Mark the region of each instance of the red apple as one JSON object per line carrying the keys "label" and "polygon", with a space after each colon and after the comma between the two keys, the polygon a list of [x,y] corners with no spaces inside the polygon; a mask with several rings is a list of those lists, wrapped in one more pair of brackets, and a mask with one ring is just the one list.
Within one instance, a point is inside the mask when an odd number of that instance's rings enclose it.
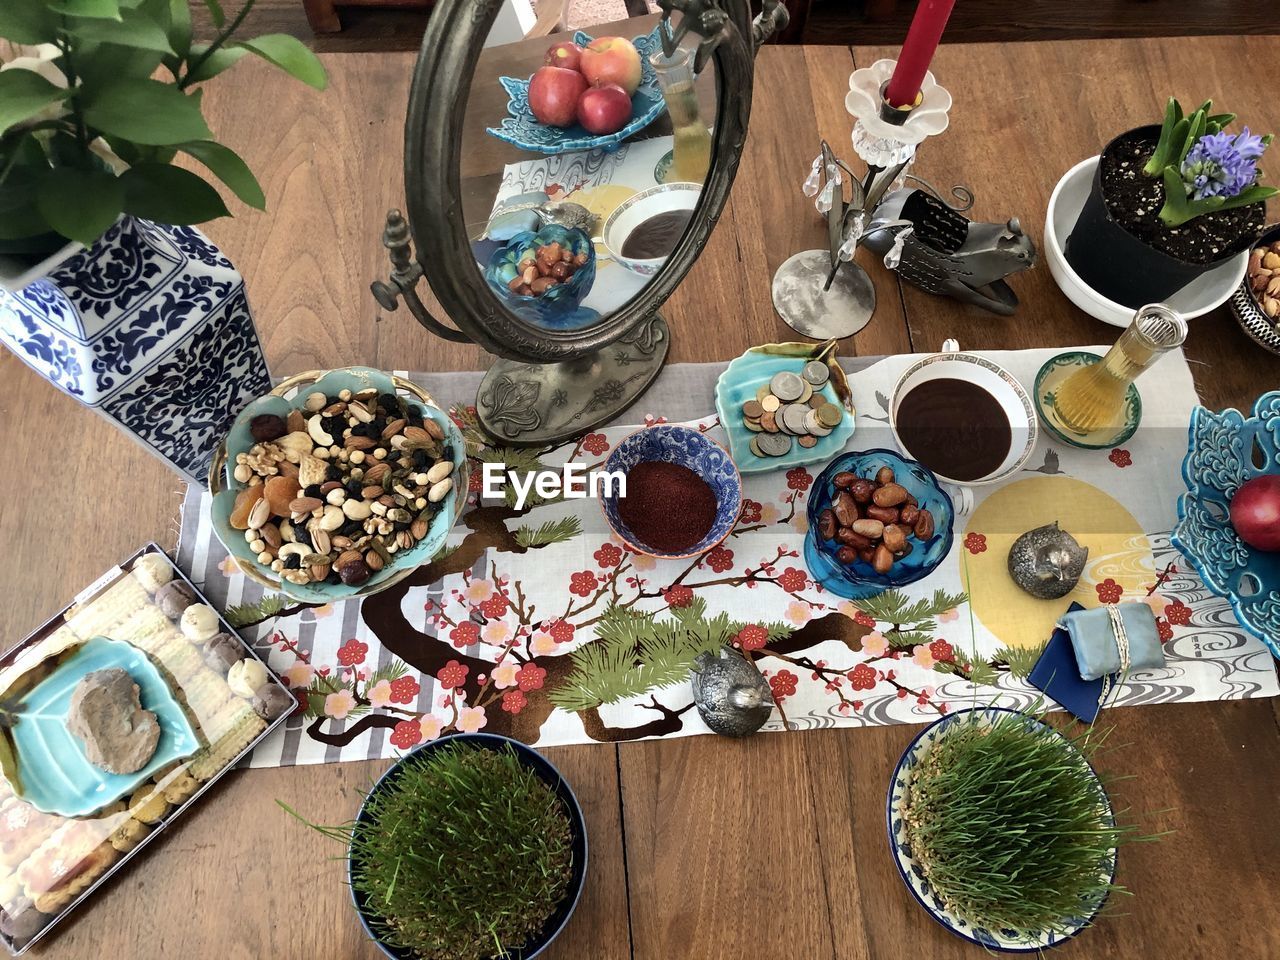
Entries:
{"label": "red apple", "polygon": [[563,41],[553,45],[547,49],[544,61],[546,65],[575,70],[579,70],[582,48],[572,41]]}
{"label": "red apple", "polygon": [[579,71],[560,67],[544,66],[536,71],[531,78],[528,94],[530,107],[537,120],[551,126],[564,127],[572,125],[575,119],[579,99],[587,87],[587,82]]}
{"label": "red apple", "polygon": [[641,63],[638,51],[630,41],[624,38],[614,36],[596,38],[581,52],[580,69],[590,84],[597,86],[616,84],[630,97],[636,92],[641,80]]}
{"label": "red apple", "polygon": [[1241,485],[1230,504],[1230,520],[1237,533],[1244,542],[1261,551],[1280,551],[1280,475],[1264,475],[1252,479]]}
{"label": "red apple", "polygon": [[584,91],[579,99],[577,109],[577,121],[588,131],[594,134],[610,134],[616,132],[626,125],[632,114],[632,106],[631,99],[622,87],[612,84],[602,86],[590,87]]}

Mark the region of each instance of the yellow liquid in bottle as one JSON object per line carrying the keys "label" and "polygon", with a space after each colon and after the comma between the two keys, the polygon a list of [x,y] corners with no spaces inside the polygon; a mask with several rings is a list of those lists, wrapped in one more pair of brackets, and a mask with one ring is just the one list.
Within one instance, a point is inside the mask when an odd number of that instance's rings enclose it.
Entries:
{"label": "yellow liquid in bottle", "polygon": [[712,143],[710,133],[699,117],[698,103],[693,83],[689,81],[675,84],[663,91],[673,128],[673,161],[670,179],[685,182],[703,183],[709,169]]}

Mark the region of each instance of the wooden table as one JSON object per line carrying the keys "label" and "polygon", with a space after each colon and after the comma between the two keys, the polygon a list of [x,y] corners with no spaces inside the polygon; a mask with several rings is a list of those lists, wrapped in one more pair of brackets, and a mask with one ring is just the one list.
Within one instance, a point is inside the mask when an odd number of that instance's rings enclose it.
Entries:
{"label": "wooden table", "polygon": [[[549,749],[576,789],[587,814],[592,852],[586,895],[550,960],[788,960],[982,957],[930,921],[902,886],[887,854],[882,807],[889,772],[917,727],[897,726],[725,740],[714,737]],[[366,288],[388,268],[378,239],[387,207],[401,205],[401,137],[412,55],[328,55],[331,88],[321,95],[247,62],[206,91],[210,125],[260,173],[271,211],[213,223],[208,231],[244,273],[275,373],[352,363],[425,370],[478,368],[487,361],[476,348],[431,340],[406,314],[381,314]],[[1120,787],[1123,800],[1168,838],[1123,852],[1119,877],[1135,894],[1110,921],[1054,954],[1070,958],[1279,957],[1280,718],[1273,700],[1117,709],[1107,772],[1138,774]],[[373,958],[348,902],[339,850],[307,832],[278,809],[277,798],[331,824],[349,818],[383,762],[237,772],[36,953],[52,957]],[[925,146],[916,172],[939,183],[967,182],[978,192],[976,215],[987,220],[1018,215],[1031,236],[1039,238],[1048,195],[1058,176],[1118,131],[1157,117],[1167,94],[1192,103],[1211,95],[1261,130],[1280,130],[1280,105],[1255,70],[1280,58],[1280,38],[1222,38],[943,47],[934,68],[956,96],[950,131]],[[103,570],[151,537],[172,548],[180,483],[157,463],[5,354],[0,359],[8,468],[1,483],[0,543],[5,544],[5,645],[15,642]],[[699,262],[664,311],[673,329],[672,362],[728,359],[754,343],[790,338],[770,306],[770,277],[787,255],[822,243],[823,223],[798,189],[821,137],[846,145],[852,124],[842,105],[849,71],[891,51],[843,47],[768,48],[759,57],[751,131],[733,195]],[[881,302],[873,323],[844,348],[863,355],[934,349],[949,335],[972,349],[1096,344],[1117,333],[1068,305],[1043,264],[1013,280],[1024,306],[1008,320],[926,296],[872,266]],[[1223,312],[1194,321],[1187,347],[1202,397],[1210,406],[1241,405],[1280,382],[1280,359],[1259,351]]]}

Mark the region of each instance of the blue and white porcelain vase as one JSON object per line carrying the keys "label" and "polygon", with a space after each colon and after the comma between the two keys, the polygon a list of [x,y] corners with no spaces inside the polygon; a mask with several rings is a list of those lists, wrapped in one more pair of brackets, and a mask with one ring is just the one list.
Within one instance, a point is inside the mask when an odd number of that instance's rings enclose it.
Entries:
{"label": "blue and white porcelain vase", "polygon": [[269,372],[248,305],[242,277],[216,247],[196,228],[165,225],[124,216],[89,249],[82,248],[18,289],[0,289],[0,340],[43,378],[111,420],[185,477],[203,486],[214,449],[226,433],[239,410],[271,388]]}

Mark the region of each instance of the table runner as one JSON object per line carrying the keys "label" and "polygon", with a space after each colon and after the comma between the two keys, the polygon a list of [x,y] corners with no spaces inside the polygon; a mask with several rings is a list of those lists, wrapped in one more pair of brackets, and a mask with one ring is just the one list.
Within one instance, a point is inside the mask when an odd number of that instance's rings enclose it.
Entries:
{"label": "table runner", "polygon": [[[243,632],[299,694],[306,707],[255,752],[250,765],[267,766],[387,757],[449,729],[498,731],[540,746],[707,733],[691,702],[687,665],[696,649],[728,640],[752,651],[793,729],[919,723],[975,701],[1029,705],[1040,695],[1023,680],[1058,615],[1072,598],[1088,605],[1134,599],[1150,603],[1157,614],[1167,662],[1164,669],[1131,675],[1116,691],[1113,705],[1273,696],[1280,692],[1272,660],[1262,644],[1239,629],[1225,600],[1213,597],[1170,542],[1194,388],[1186,361],[1177,353],[1140,382],[1146,419],[1133,439],[1111,451],[1080,451],[1043,436],[1023,471],[1002,484],[975,488],[974,507],[956,517],[954,547],[939,569],[923,581],[868,601],[846,602],[814,585],[800,558],[809,488],[823,464],[744,477],[744,513],[729,540],[697,561],[659,561],[629,553],[612,537],[594,500],[563,501],[531,507],[522,516],[492,500],[476,505],[450,535],[447,556],[376,597],[272,615]],[[1016,589],[1004,569],[1008,545],[1024,530],[1057,519],[1092,549],[1078,590],[1061,602],[1037,602]],[[213,602],[250,621],[272,611],[260,588],[239,573],[211,532],[207,492],[191,489],[184,502],[178,561]],[[723,440],[713,411],[713,385],[726,364],[669,365],[635,409],[634,423],[689,421]],[[888,396],[911,356],[846,359],[858,417],[848,449],[895,448],[887,423]],[[599,430],[555,450],[484,450],[481,455],[522,469],[574,460],[595,466],[634,425]],[[480,373],[413,375],[443,403],[470,403]],[[1025,385],[1055,350],[990,352]],[[457,415],[474,437],[473,414],[460,405]],[[765,730],[784,729],[777,710]]]}

